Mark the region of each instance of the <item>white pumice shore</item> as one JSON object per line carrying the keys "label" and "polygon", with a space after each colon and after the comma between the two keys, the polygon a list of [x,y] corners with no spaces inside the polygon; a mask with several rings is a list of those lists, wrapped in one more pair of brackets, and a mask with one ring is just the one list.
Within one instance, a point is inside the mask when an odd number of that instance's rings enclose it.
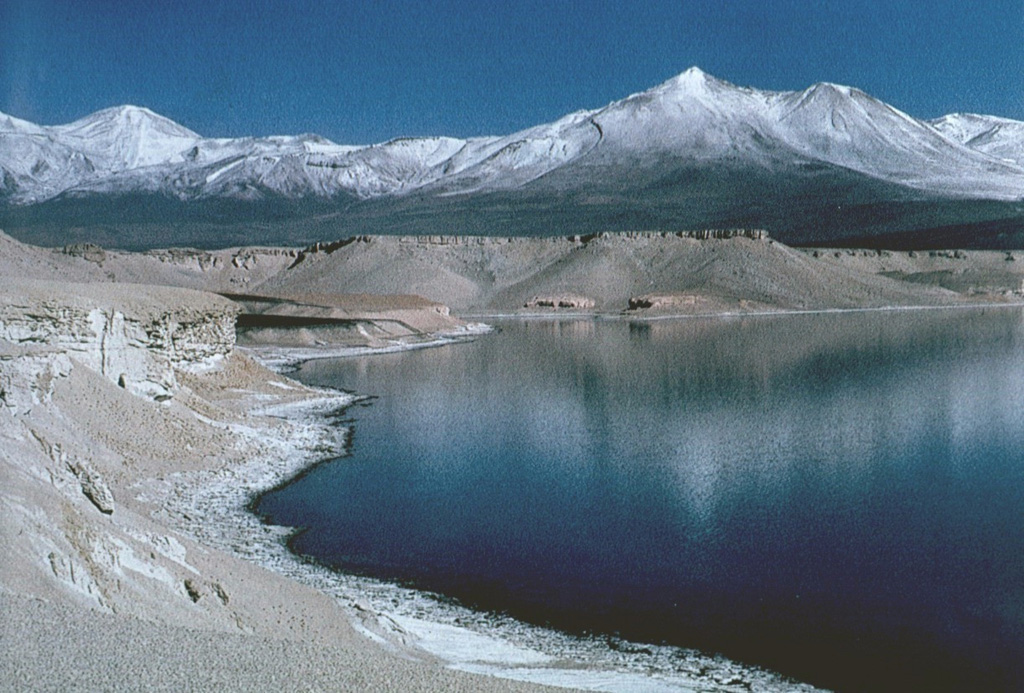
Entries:
{"label": "white pumice shore", "polygon": [[238,556],[329,595],[345,609],[357,631],[386,649],[415,659],[435,658],[451,669],[543,685],[605,691],[813,691],[812,687],[783,679],[773,673],[741,665],[719,657],[673,647],[651,646],[599,637],[579,638],[522,623],[508,617],[475,612],[422,592],[369,579],[341,574],[292,554],[285,545],[293,530],[265,524],[251,511],[251,502],[262,493],[287,483],[316,464],[344,454],[349,430],[333,421],[338,411],[360,400],[358,395],[321,389],[311,399],[274,404],[260,398],[252,400],[252,413],[286,419],[290,433],[285,437],[251,427],[233,426],[231,431],[264,452],[236,466],[213,471],[181,472],[140,485],[140,494],[163,508],[162,520],[204,545]]}
{"label": "white pumice shore", "polygon": [[482,322],[470,322],[455,329],[432,333],[428,338],[404,339],[395,339],[379,346],[358,346],[325,344],[317,347],[268,345],[248,345],[240,348],[251,354],[268,367],[283,373],[291,372],[303,362],[313,360],[392,353],[461,343],[492,332],[494,327]]}

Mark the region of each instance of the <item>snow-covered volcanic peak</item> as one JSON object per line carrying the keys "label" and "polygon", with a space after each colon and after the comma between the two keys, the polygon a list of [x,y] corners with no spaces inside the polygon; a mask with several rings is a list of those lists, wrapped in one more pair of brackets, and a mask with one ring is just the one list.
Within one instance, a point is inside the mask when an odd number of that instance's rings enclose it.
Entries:
{"label": "snow-covered volcanic peak", "polygon": [[775,92],[739,87],[692,68],[662,84],[596,110],[575,112],[556,121],[505,136],[462,139],[447,137],[401,138],[370,146],[341,146],[316,135],[223,139],[208,139],[146,109],[129,106],[107,109],[65,126],[41,127],[0,113],[0,198],[11,204],[31,204],[65,193],[72,195],[146,191],[186,200],[208,198],[262,199],[270,195],[291,198],[353,196],[364,199],[421,191],[434,196],[517,189],[558,170],[569,172],[560,179],[586,185],[587,176],[573,172],[577,166],[598,163],[603,171],[620,167],[624,186],[637,168],[731,164],[778,172],[809,164],[828,164],[891,183],[947,196],[1008,200],[1024,198],[1024,123],[985,116],[950,116],[931,122],[917,120],[857,89],[823,82],[796,92]]}
{"label": "snow-covered volcanic peak", "polygon": [[1021,178],[1024,168],[1008,166],[943,135],[930,125],[918,120],[856,89],[822,82],[800,92],[780,95],[776,100],[774,112],[777,117],[776,137],[809,158],[824,161],[907,186],[940,192],[972,194],[971,185],[978,182],[984,194],[1002,198],[1020,197],[1024,192]]}
{"label": "snow-covered volcanic peak", "polygon": [[696,68],[691,69],[649,90],[631,95],[594,113],[593,119],[602,129],[605,146],[637,153],[656,151],[680,154],[700,160],[735,154],[749,149],[748,140],[769,103],[769,93],[737,87],[709,75]]}
{"label": "snow-covered volcanic peak", "polygon": [[0,113],[0,196],[6,195],[16,203],[29,204],[42,201],[70,189],[143,167],[167,167],[183,161],[183,152],[201,140],[201,136],[145,108],[122,106],[102,110],[70,124],[44,127]]}
{"label": "snow-covered volcanic peak", "polygon": [[121,106],[102,110],[69,124],[50,128],[57,138],[74,146],[88,156],[95,163],[102,162],[105,168],[115,171],[181,161],[181,153],[201,139],[200,135],[174,122],[147,109],[133,106]]}
{"label": "snow-covered volcanic peak", "polygon": [[[595,113],[592,119],[602,127],[606,144],[634,155],[641,152],[710,161],[727,159],[765,166],[796,161],[825,162],[890,182],[949,195],[1015,200],[1024,196],[1024,162],[1001,154],[995,147],[984,148],[946,134],[932,124],[918,120],[854,88],[823,82],[797,92],[774,92],[738,87],[693,68],[653,89],[620,100]],[[1012,131],[1007,125],[1008,139],[1024,145],[1024,130]]]}

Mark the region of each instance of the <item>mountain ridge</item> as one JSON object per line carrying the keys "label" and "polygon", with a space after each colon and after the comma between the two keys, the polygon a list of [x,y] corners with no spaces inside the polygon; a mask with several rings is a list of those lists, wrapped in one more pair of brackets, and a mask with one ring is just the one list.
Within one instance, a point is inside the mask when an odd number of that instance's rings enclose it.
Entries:
{"label": "mountain ridge", "polygon": [[[340,234],[385,229],[387,211],[399,210],[399,220],[420,219],[404,232],[425,233],[453,230],[481,234],[503,228],[525,235],[542,235],[577,208],[596,231],[677,222],[687,227],[739,222],[766,227],[790,240],[814,239],[809,223],[824,210],[869,205],[882,224],[851,221],[823,233],[830,239],[922,231],[921,223],[876,208],[911,201],[993,207],[976,220],[972,214],[937,215],[941,226],[1018,217],[1024,194],[1024,123],[996,117],[953,114],[929,121],[916,119],[856,88],[821,81],[801,91],[779,92],[736,86],[694,67],[658,85],[597,109],[576,111],[555,120],[500,137],[400,137],[372,145],[340,145],[318,135],[229,138],[206,138],[143,107],[123,106],[103,110],[63,126],[39,126],[0,113],[0,221],[13,231],[63,223],[122,223],[122,218],[99,209],[99,202],[140,197],[165,209],[182,206],[168,217],[205,215],[201,209],[239,203],[258,206],[308,227],[315,213]],[[763,224],[743,211],[762,203],[750,197],[758,186],[772,188],[776,207],[796,206],[793,223],[766,218]],[[609,200],[604,216],[587,200]],[[804,199],[820,196],[815,213]],[[308,240],[291,232],[280,240]],[[509,213],[519,216],[518,224],[506,224]],[[616,212],[615,201],[628,203]]]}

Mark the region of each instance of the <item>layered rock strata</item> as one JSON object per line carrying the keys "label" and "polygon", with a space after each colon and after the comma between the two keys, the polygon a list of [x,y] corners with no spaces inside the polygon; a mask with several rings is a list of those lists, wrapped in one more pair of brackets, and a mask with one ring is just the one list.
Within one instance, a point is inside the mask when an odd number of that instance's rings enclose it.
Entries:
{"label": "layered rock strata", "polygon": [[[228,300],[209,294],[139,285],[87,284],[65,284],[58,288],[47,282],[20,281],[0,283],[0,339],[14,345],[52,348],[53,359],[43,358],[38,350],[24,363],[30,372],[54,368],[61,359],[72,358],[126,389],[155,399],[169,397],[176,386],[175,369],[202,368],[231,352],[235,342],[234,322],[240,308]],[[25,388],[11,387],[13,399],[24,397]],[[23,378],[10,367],[7,378]]]}

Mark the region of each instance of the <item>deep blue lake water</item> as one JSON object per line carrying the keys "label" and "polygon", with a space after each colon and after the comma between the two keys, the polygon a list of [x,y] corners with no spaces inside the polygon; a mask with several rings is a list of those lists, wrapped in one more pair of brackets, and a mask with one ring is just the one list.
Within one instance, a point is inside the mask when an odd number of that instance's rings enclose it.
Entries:
{"label": "deep blue lake water", "polygon": [[298,374],[301,380],[377,396],[368,406],[350,409],[354,436],[351,456],[327,463],[260,500],[258,511],[277,523],[307,528],[293,539],[292,549],[343,571],[390,580],[441,593],[468,605],[571,632],[594,632],[706,650],[839,690],[1024,690],[1024,315],[1018,308],[814,315],[634,323],[622,321],[506,321],[474,343],[395,354],[308,362]]}

